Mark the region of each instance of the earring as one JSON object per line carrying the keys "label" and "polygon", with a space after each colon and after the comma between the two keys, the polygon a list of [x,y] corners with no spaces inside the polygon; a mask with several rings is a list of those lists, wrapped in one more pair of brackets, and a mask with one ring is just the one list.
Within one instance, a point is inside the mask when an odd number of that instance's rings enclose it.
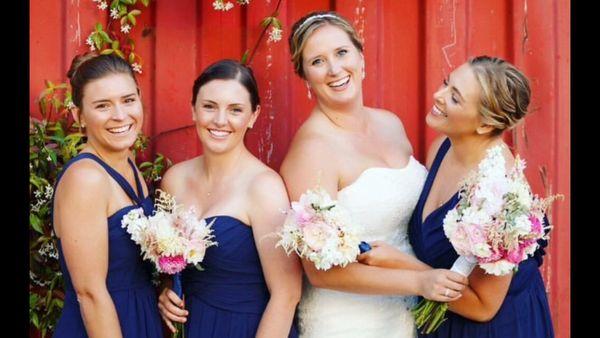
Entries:
{"label": "earring", "polygon": [[310,84],[309,86],[308,82],[306,82],[307,91],[308,95],[307,95],[309,100],[312,100],[312,97],[310,89]]}

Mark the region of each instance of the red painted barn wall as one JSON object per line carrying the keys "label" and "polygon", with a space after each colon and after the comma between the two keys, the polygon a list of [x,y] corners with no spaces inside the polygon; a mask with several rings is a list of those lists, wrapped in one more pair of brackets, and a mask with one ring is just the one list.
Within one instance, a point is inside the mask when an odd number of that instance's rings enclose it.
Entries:
{"label": "red painted barn wall", "polygon": [[[428,145],[437,136],[424,124],[424,118],[432,103],[432,95],[445,75],[469,57],[481,54],[500,56],[514,63],[530,78],[533,91],[532,114],[507,139],[528,161],[527,175],[536,193],[563,193],[566,199],[556,204],[551,216],[555,227],[542,271],[547,285],[557,337],[570,336],[570,75],[570,0],[402,0],[325,0],[301,1],[283,0],[279,15],[284,27],[283,40],[277,43],[261,43],[252,63],[259,83],[263,108],[259,121],[247,137],[247,143],[252,152],[273,168],[278,169],[294,133],[308,114],[314,102],[309,99],[303,82],[294,74],[287,45],[287,39],[291,24],[311,10],[336,10],[350,20],[364,40],[366,64],[366,78],[363,84],[365,104],[391,110],[402,119],[417,158],[423,162]],[[205,66],[220,58],[240,58],[246,48],[252,48],[261,30],[259,21],[274,10],[277,0],[255,0],[246,8],[237,7],[228,12],[217,12],[212,7],[212,1],[188,0],[166,1],[156,0],[144,11],[133,34],[137,51],[144,59],[143,73],[139,78],[146,114],[144,132],[154,138],[153,151],[163,153],[176,162],[201,154],[201,149],[192,123],[190,110],[191,90],[194,79]],[[30,0],[30,113],[37,117],[36,98],[43,88],[45,79],[63,83],[72,56],[87,50],[85,40],[96,22],[106,23],[106,12],[99,11],[91,0]]]}

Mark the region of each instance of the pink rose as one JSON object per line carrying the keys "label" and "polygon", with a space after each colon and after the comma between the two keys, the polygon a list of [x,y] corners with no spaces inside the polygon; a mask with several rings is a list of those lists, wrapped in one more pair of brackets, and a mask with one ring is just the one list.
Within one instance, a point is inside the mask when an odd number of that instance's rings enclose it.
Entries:
{"label": "pink rose", "polygon": [[172,256],[163,256],[159,258],[159,264],[160,270],[168,274],[174,274],[180,272],[185,268],[186,264],[183,255]]}
{"label": "pink rose", "polygon": [[482,263],[493,263],[500,260],[501,259],[505,256],[506,252],[506,251],[500,248],[501,249],[496,250],[492,250],[492,254],[488,257],[479,259],[479,262]]}
{"label": "pink rose", "polygon": [[530,215],[529,218],[530,221],[532,226],[531,225],[532,232],[536,233],[537,234],[543,234],[543,228],[542,223],[539,218],[535,217],[534,215]]}
{"label": "pink rose", "polygon": [[307,211],[302,204],[296,202],[292,202],[292,209],[294,209],[296,222],[301,226],[303,226],[311,220],[313,216],[311,212]]}
{"label": "pink rose", "polygon": [[303,229],[303,237],[304,241],[312,250],[317,251],[321,250],[325,244],[327,238],[327,234],[324,227],[328,226],[320,222],[316,223],[311,223],[307,224]]}
{"label": "pink rose", "polygon": [[524,256],[523,250],[522,246],[517,248],[509,251],[507,253],[506,259],[510,262],[516,264],[518,264],[523,260]]}

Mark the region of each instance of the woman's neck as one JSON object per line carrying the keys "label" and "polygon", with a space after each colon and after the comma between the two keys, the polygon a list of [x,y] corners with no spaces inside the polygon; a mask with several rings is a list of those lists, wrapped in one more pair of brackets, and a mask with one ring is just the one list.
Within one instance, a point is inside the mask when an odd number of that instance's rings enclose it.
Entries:
{"label": "woman's neck", "polygon": [[342,106],[335,106],[327,105],[319,101],[317,103],[315,110],[321,113],[335,125],[335,126],[347,131],[362,132],[366,131],[368,118],[366,111],[361,98]]}
{"label": "woman's neck", "polygon": [[128,158],[130,157],[131,153],[129,149],[122,151],[117,152],[104,149],[95,145],[93,141],[88,141],[87,145],[83,148],[82,152],[88,152],[92,153],[96,155],[106,163],[106,164],[120,172],[124,172],[128,166]]}
{"label": "woman's neck", "polygon": [[493,137],[477,135],[476,136],[460,137],[449,137],[451,142],[451,148],[450,150],[455,161],[461,166],[465,168],[472,168],[478,165],[486,155],[486,150],[496,145],[504,143],[501,136],[491,136]]}
{"label": "woman's neck", "polygon": [[205,152],[201,165],[204,178],[209,185],[220,182],[224,179],[233,175],[239,174],[239,165],[246,156],[250,154],[245,145],[241,145],[225,153],[217,153]]}

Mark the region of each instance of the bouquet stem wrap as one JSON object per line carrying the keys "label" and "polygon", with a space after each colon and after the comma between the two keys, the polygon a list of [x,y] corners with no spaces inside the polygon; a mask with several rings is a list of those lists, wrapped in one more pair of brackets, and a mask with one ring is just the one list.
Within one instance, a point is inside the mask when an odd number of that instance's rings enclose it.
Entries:
{"label": "bouquet stem wrap", "polygon": [[[181,278],[181,273],[179,272],[172,275],[173,289],[172,289],[177,295],[180,299],[183,299],[183,294]],[[177,330],[172,336],[172,338],[180,338],[178,337],[184,338],[185,336],[184,328],[184,324],[182,323],[175,322],[175,326]]]}
{"label": "bouquet stem wrap", "polygon": [[477,264],[477,261],[475,257],[467,256],[462,256],[462,255],[458,257],[458,258],[454,263],[450,270],[461,274],[466,277],[468,277]]}

